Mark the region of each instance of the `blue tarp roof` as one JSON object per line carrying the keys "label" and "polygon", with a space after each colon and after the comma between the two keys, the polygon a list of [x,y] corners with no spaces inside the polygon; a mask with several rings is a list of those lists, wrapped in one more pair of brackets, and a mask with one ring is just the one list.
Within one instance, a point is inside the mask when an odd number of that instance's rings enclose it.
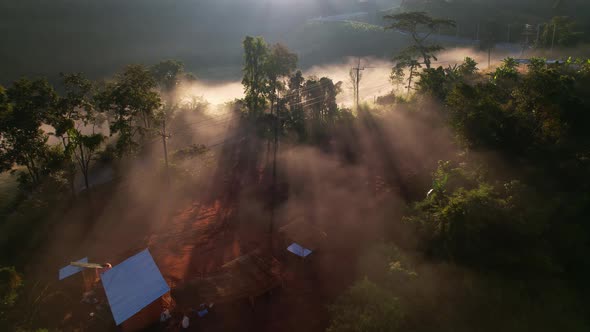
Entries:
{"label": "blue tarp roof", "polygon": [[[70,265],[67,266],[59,270],[59,280],[62,280],[75,274],[80,272],[84,269],[83,268]],[[77,261],[77,262],[82,263],[88,263],[88,259],[87,257]]]}
{"label": "blue tarp roof", "polygon": [[148,250],[146,249],[138,254],[129,258],[101,275],[101,278],[115,322],[119,325],[168,292],[170,289]]}
{"label": "blue tarp roof", "polygon": [[297,243],[293,243],[286,249],[290,252],[296,255],[304,258],[306,257],[312,253],[312,250],[311,250],[304,248],[298,244]]}

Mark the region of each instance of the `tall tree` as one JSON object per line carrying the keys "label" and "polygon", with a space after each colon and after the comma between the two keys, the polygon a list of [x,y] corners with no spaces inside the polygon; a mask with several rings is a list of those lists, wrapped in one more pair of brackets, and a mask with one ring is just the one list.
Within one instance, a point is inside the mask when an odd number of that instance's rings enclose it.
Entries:
{"label": "tall tree", "polygon": [[548,48],[556,46],[561,47],[571,47],[576,45],[581,42],[583,33],[577,30],[576,22],[571,18],[563,16],[555,16],[550,21],[545,24],[542,30],[539,43],[541,47]]}
{"label": "tall tree", "polygon": [[490,19],[484,23],[483,27],[483,31],[481,35],[480,42],[480,49],[488,53],[488,67],[491,66],[491,55],[492,51],[498,42],[502,39],[504,31],[501,25],[496,21]]}
{"label": "tall tree", "polygon": [[0,164],[5,170],[15,165],[21,165],[26,167],[29,181],[34,185],[38,184],[46,170],[45,165],[48,160],[48,148],[47,144],[48,136],[42,131],[41,127],[56,104],[57,96],[52,86],[44,79],[31,80],[25,79],[19,79],[7,90],[0,89]]}
{"label": "tall tree", "polygon": [[110,126],[111,135],[118,135],[117,145],[116,146],[119,154],[132,151],[138,146],[136,139],[138,134],[143,139],[151,129],[155,122],[154,113],[161,105],[161,100],[159,95],[156,90],[156,82],[149,70],[145,67],[140,65],[130,65],[123,72],[117,75],[114,81],[106,84],[96,97],[96,101],[99,109],[104,112],[107,112],[112,119]]}
{"label": "tall tree", "polygon": [[285,46],[279,43],[273,45],[270,49],[269,55],[265,66],[265,70],[268,81],[268,94],[271,105],[271,114],[273,113],[277,99],[278,92],[284,90],[284,85],[281,79],[290,75],[297,68],[297,55],[293,53]]}
{"label": "tall tree", "polygon": [[253,114],[261,114],[266,103],[266,95],[268,91],[267,80],[265,69],[269,55],[269,48],[262,37],[255,37],[247,36],[244,40],[243,44],[244,50],[244,59],[243,78],[242,83],[245,89],[245,101],[249,111]]}
{"label": "tall tree", "polygon": [[[89,179],[91,163],[96,160],[96,155],[106,138],[105,136],[100,133],[95,132],[95,125],[93,124],[91,133],[87,134],[82,133],[82,131],[76,128],[72,128],[68,133],[70,143],[68,147],[71,151],[71,153],[74,157],[77,164],[83,176],[86,190],[90,188]],[[85,122],[86,127],[91,123]],[[86,122],[92,118],[86,118]]]}
{"label": "tall tree", "polygon": [[322,102],[322,119],[324,123],[333,124],[337,116],[338,112],[337,100],[336,99],[338,94],[341,92],[342,82],[334,83],[331,79],[326,77],[322,77],[319,82],[322,90],[323,99]]}
{"label": "tall tree", "polygon": [[355,107],[358,107],[359,97],[359,91],[360,82],[362,78],[362,70],[360,67],[360,58],[358,64],[355,68],[351,68],[349,72],[349,82],[352,86],[353,94],[353,96]]}
{"label": "tall tree", "polygon": [[315,139],[319,139],[327,125],[331,124],[335,121],[338,114],[338,108],[336,99],[337,95],[341,92],[342,82],[335,83],[330,79],[326,77],[318,78],[312,77],[307,80],[303,86],[303,101],[305,117],[308,123],[310,131],[310,136]]}
{"label": "tall tree", "polygon": [[[95,133],[95,128],[101,120],[97,120],[94,105],[93,84],[81,74],[77,74],[62,74],[63,88],[65,92],[63,96],[59,98],[57,106],[52,113],[49,120],[49,124],[53,126],[55,130],[55,136],[61,139],[64,151],[65,163],[64,167],[68,176],[73,195],[75,194],[74,181],[77,167],[81,172],[87,189],[89,188],[89,173],[90,163],[93,158],[98,146],[93,146],[92,141],[104,141],[103,135]],[[83,133],[91,130],[90,134]]]}
{"label": "tall tree", "polygon": [[305,82],[302,72],[299,70],[290,77],[288,85],[290,90],[287,92],[289,108],[288,118],[284,121],[286,121],[287,126],[295,130],[299,136],[300,139],[303,139],[305,135],[305,116],[303,104],[303,86]]}
{"label": "tall tree", "polygon": [[158,63],[150,68],[152,74],[157,84],[161,91],[168,93],[172,92],[180,83],[182,79],[185,74],[184,69],[184,65],[182,62],[174,60],[166,60]]}
{"label": "tall tree", "polygon": [[431,34],[443,27],[454,27],[456,23],[452,20],[435,18],[430,17],[426,12],[408,12],[398,14],[384,16],[385,19],[394,21],[386,29],[398,30],[409,34],[413,41],[414,45],[410,46],[412,53],[418,53],[422,56],[423,63],[427,68],[431,68],[431,59],[437,60],[436,53],[444,48],[436,44],[428,44],[427,41]]}
{"label": "tall tree", "polygon": [[409,70],[406,89],[408,94],[409,94],[412,87],[412,84],[417,74],[417,70],[421,67],[421,63],[417,60],[417,55],[414,49],[406,49],[394,57],[395,64],[392,70],[391,76],[394,83],[403,81],[405,75],[405,71],[406,67]]}

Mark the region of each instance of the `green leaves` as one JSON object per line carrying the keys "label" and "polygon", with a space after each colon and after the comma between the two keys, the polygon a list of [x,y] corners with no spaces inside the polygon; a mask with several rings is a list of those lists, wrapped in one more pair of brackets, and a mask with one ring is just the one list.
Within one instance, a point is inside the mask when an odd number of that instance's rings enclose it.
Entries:
{"label": "green leaves", "polygon": [[419,80],[416,84],[421,93],[430,95],[435,97],[442,101],[446,99],[450,92],[456,85],[474,77],[474,76],[478,70],[477,64],[473,59],[466,57],[463,63],[459,65],[448,66],[446,69],[441,66],[435,69],[433,68],[428,68],[418,74]]}
{"label": "green leaves", "polygon": [[255,37],[247,36],[244,40],[243,44],[244,50],[244,59],[243,78],[242,83],[245,88],[245,101],[248,108],[253,114],[261,114],[266,103],[265,95],[267,92],[267,76],[265,72],[269,55],[269,49],[266,43],[262,37]]}
{"label": "green leaves", "polygon": [[555,16],[548,22],[544,24],[540,37],[539,46],[546,48],[557,47],[571,47],[575,46],[582,41],[583,33],[577,30],[577,23],[572,19],[565,16]]}
{"label": "green leaves", "polygon": [[355,284],[342,296],[337,301],[330,309],[332,316],[332,320],[327,332],[387,332],[402,331],[400,329],[404,315],[398,300],[389,291],[366,279],[363,279]]}
{"label": "green leaves", "polygon": [[22,276],[16,272],[15,267],[0,267],[0,315],[5,310],[10,307],[14,306],[18,298],[18,291],[22,288],[23,284]]}
{"label": "green leaves", "polygon": [[409,33],[414,43],[415,44],[402,51],[399,59],[394,59],[406,63],[401,66],[413,69],[417,67],[414,59],[417,54],[422,57],[423,63],[429,69],[431,65],[431,59],[437,60],[436,53],[444,49],[440,44],[427,45],[426,41],[431,34],[442,27],[454,27],[456,23],[452,20],[433,18],[424,12],[407,12],[393,15],[387,15],[383,18],[394,21],[384,29],[391,29],[398,30]]}
{"label": "green leaves", "polygon": [[118,140],[116,146],[119,154],[132,153],[136,151],[138,146],[138,138],[145,138],[145,134],[155,123],[154,111],[158,109],[162,104],[161,99],[156,90],[156,82],[148,68],[140,65],[132,65],[127,67],[124,71],[116,76],[115,81],[107,83],[103,89],[96,95],[96,102],[100,110],[107,113],[113,120],[110,124],[111,135],[118,134]]}
{"label": "green leaves", "polygon": [[435,18],[430,17],[426,12],[406,12],[398,14],[384,16],[385,19],[395,21],[390,25],[385,28],[388,29],[395,29],[412,33],[416,32],[421,28],[427,28],[427,30],[431,32],[440,27],[447,26],[455,27],[456,23],[452,20]]}
{"label": "green leaves", "polygon": [[47,122],[56,106],[57,95],[49,83],[44,79],[30,80],[21,78],[5,91],[0,92],[0,148],[0,165],[5,171],[16,164],[26,166],[30,183],[35,184],[39,182],[44,171],[43,162],[47,155],[47,148],[46,143],[48,138],[41,129],[41,125]]}
{"label": "green leaves", "polygon": [[183,78],[184,74],[184,63],[174,60],[166,60],[158,63],[150,68],[150,70],[155,80],[162,91],[166,93],[169,93],[175,89]]}
{"label": "green leaves", "polygon": [[267,45],[262,37],[253,37],[247,36],[244,41],[244,59],[245,59],[242,84],[244,85],[246,94],[245,99],[248,108],[252,114],[260,114],[266,105],[266,100],[269,99],[271,103],[271,109],[272,111],[277,100],[277,93],[285,88],[281,79],[290,76],[296,68],[298,59],[296,54],[292,53],[287,47],[279,43],[271,46]]}
{"label": "green leaves", "polygon": [[498,67],[493,75],[493,81],[504,80],[516,80],[518,77],[518,64],[514,58],[509,57],[502,60],[502,64]]}

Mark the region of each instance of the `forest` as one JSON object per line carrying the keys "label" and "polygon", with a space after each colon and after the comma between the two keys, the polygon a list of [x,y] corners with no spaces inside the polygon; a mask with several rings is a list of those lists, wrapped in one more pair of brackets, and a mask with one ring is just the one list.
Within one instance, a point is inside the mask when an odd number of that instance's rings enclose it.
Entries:
{"label": "forest", "polygon": [[[25,70],[21,63],[40,55],[25,46],[37,28],[13,34],[15,49],[2,49],[0,97],[0,331],[280,331],[589,331],[590,310],[584,303],[590,292],[590,100],[589,15],[585,1],[369,1],[376,12],[365,21],[321,22],[322,18],[358,10],[356,4],[306,1],[286,22],[279,19],[290,6],[278,0],[264,16],[257,1],[236,5],[228,1],[198,3],[185,0],[172,11],[198,6],[203,26],[223,24],[213,12],[231,18],[226,8],[234,5],[246,15],[260,15],[197,40],[211,53],[195,55],[181,34],[147,26],[122,33],[145,36],[129,44],[113,24],[98,35],[114,37],[103,44],[80,44],[75,55],[45,59]],[[86,255],[94,262],[123,265],[126,258],[147,247],[171,292],[165,308],[171,317],[148,322],[140,329],[118,324],[104,295],[97,288],[93,272],[83,271],[83,281],[57,279],[58,269]],[[122,19],[154,17],[168,5],[155,1],[153,8],[130,1],[120,7],[113,1],[52,4],[33,0],[0,4],[1,12],[22,13],[34,5],[42,27],[44,6],[69,19],[96,23],[114,5]],[[239,85],[243,95],[221,90],[223,102],[213,102],[200,89],[214,85],[207,68],[231,67],[222,84]],[[250,279],[271,278],[273,286],[225,296]],[[293,242],[309,248],[309,253],[299,254],[286,247]],[[123,53],[107,60],[99,55],[120,46]],[[208,302],[211,314],[203,317],[193,309]],[[70,47],[54,46],[39,52],[64,52]],[[378,72],[386,78],[386,84],[371,82]],[[95,300],[87,303],[90,277]],[[255,24],[256,20],[267,20],[268,32]],[[158,44],[173,35],[171,49]],[[252,277],[255,264],[265,277]],[[63,33],[77,23],[63,21]],[[109,273],[97,269],[97,281]],[[337,56],[346,60],[328,67]],[[243,271],[227,270],[242,263]],[[271,27],[283,21],[282,31]],[[219,282],[215,288],[203,281]]]}

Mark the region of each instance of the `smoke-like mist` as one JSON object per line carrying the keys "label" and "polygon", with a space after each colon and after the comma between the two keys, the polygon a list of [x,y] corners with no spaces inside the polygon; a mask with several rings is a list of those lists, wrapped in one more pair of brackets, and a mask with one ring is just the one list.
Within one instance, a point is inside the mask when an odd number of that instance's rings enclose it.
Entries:
{"label": "smoke-like mist", "polygon": [[[304,77],[327,77],[332,79],[335,83],[342,82],[342,90],[337,99],[338,103],[348,107],[354,104],[353,82],[350,77],[350,71],[358,66],[360,61],[361,74],[360,89],[360,101],[365,102],[372,102],[377,97],[389,93],[393,88],[390,78],[391,70],[394,62],[372,57],[355,58],[349,57],[338,63],[314,66],[303,71]],[[244,89],[240,81],[221,82],[215,83],[205,81],[182,82],[176,93],[178,103],[189,103],[197,97],[215,105],[223,104],[244,97]],[[478,64],[480,70],[488,70],[488,53],[471,48],[453,48],[443,52],[438,56],[438,60],[433,62],[433,66],[450,66],[462,63],[465,57],[472,57]],[[521,54],[511,54],[503,52],[493,52],[489,63],[493,68],[503,59],[508,56],[517,57]]]}
{"label": "smoke-like mist", "polygon": [[[148,246],[165,277],[173,287],[200,276],[218,271],[223,264],[254,249],[268,246],[270,220],[275,230],[296,219],[310,222],[328,234],[324,255],[319,258],[317,274],[312,281],[301,281],[308,290],[309,303],[318,303],[316,296],[332,299],[356,278],[356,251],[376,239],[393,238],[410,248],[416,245],[414,236],[399,225],[406,200],[423,198],[431,184],[430,175],[439,160],[452,159],[457,151],[451,135],[441,123],[438,115],[439,105],[422,100],[421,112],[407,112],[402,108],[381,116],[361,111],[352,127],[335,128],[330,146],[319,148],[280,144],[277,165],[277,186],[272,185],[272,155],[266,141],[258,139],[251,128],[226,103],[242,96],[243,89],[239,81],[213,85],[202,82],[184,82],[175,93],[180,108],[168,124],[169,138],[167,142],[170,172],[165,172],[162,141],[157,137],[140,157],[117,164],[117,180],[94,189],[87,197],[88,201],[65,212],[57,228],[47,235],[53,240],[39,259],[39,269],[56,269],[86,255],[92,262],[116,264]],[[361,82],[361,99],[366,100],[392,90],[389,75],[392,62],[363,57],[360,65],[365,68]],[[350,58],[339,64],[313,67],[306,71],[305,76],[325,76],[345,83],[339,103],[350,106],[352,99],[349,78],[350,68],[358,65],[358,60]],[[468,49],[445,51],[436,63],[444,66],[459,63],[468,55],[482,63],[488,55]],[[286,311],[273,318],[282,321],[294,320],[293,312]],[[305,312],[307,307],[293,306],[289,310]],[[209,147],[205,152],[198,149],[201,145]],[[314,310],[325,311],[325,307],[317,306]],[[271,207],[274,202],[276,209],[271,216]],[[425,266],[423,272],[437,267]],[[280,254],[285,248],[274,248]],[[277,307],[290,305],[281,303]]]}
{"label": "smoke-like mist", "polygon": [[[185,178],[175,180],[176,195],[166,188],[163,176],[149,176],[163,167],[163,148],[161,140],[153,139],[151,152],[139,159],[118,165],[119,183],[114,187],[107,185],[104,192],[95,194],[94,226],[88,229],[75,222],[88,212],[75,209],[64,218],[72,221],[71,225],[62,229],[51,238],[58,239],[50,256],[64,263],[80,255],[95,254],[101,259],[114,260],[130,248],[146,245],[151,233],[178,232],[165,229],[180,211],[187,208],[182,204],[195,204],[194,218],[205,210],[202,203],[189,203],[197,197],[202,198],[225,187],[228,177],[249,194],[242,199],[251,203],[239,206],[253,219],[265,220],[266,209],[268,203],[242,185],[248,184],[254,188],[269,175],[267,149],[252,142],[244,148],[238,144],[247,134],[232,110],[222,104],[243,96],[243,89],[240,83],[234,82],[213,85],[202,82],[182,83],[176,94],[180,109],[168,126],[170,137],[167,143],[171,166]],[[433,118],[422,118],[418,115],[409,116],[404,112],[394,112],[379,121],[379,130],[366,126],[352,129],[354,136],[345,131],[333,143],[334,152],[353,149],[358,164],[349,165],[337,154],[328,154],[312,148],[280,148],[279,173],[283,182],[289,184],[289,199],[280,206],[278,214],[281,223],[296,217],[304,216],[328,227],[338,224],[356,225],[359,220],[377,220],[382,211],[374,210],[374,192],[379,190],[399,202],[400,186],[399,180],[403,175],[418,176],[417,183],[425,183],[437,160],[449,157],[453,148],[452,140]],[[360,65],[366,67],[361,84],[361,94],[364,99],[390,91],[389,74],[390,62],[364,57]],[[358,64],[353,58],[342,63],[311,68],[305,72],[306,76],[327,76],[336,81],[348,82],[350,68]],[[469,50],[452,50],[440,55],[439,63],[459,63],[466,55],[481,59],[483,55]],[[177,157],[175,152],[200,145],[215,146],[210,151],[183,159]],[[346,84],[339,102],[346,105],[352,101],[352,92],[346,89]],[[231,177],[237,167],[245,167],[248,180]],[[84,252],[61,252],[69,244],[79,243]],[[395,174],[390,178],[383,178],[380,174]],[[228,152],[228,145],[236,150]],[[210,183],[214,177],[219,183]]]}
{"label": "smoke-like mist", "polygon": [[216,105],[223,104],[238,99],[243,98],[244,94],[244,89],[241,82],[237,82],[216,83],[196,81],[197,82],[182,82],[176,92],[177,99],[179,103],[189,103],[195,99],[193,98],[199,98],[204,100],[209,103]]}
{"label": "smoke-like mist", "polygon": [[[346,138],[348,132],[334,142],[334,149],[353,149],[361,163],[351,166],[341,161],[337,155],[327,155],[323,152],[309,148],[284,151],[280,154],[281,171],[292,192],[288,201],[280,208],[281,219],[288,220],[299,215],[309,216],[321,223],[331,220],[353,221],[360,219],[371,204],[369,189],[361,189],[373,174],[397,173],[429,175],[427,170],[432,170],[437,160],[452,156],[453,146],[449,133],[444,132],[435,118],[420,118],[420,114],[410,116],[403,112],[394,112],[379,121],[382,127],[378,139],[372,128],[354,128],[355,138]],[[210,180],[221,159],[227,157],[220,154],[228,144],[243,138],[245,134],[232,110],[223,104],[243,96],[243,86],[238,82],[211,84],[200,82],[184,82],[175,93],[180,109],[168,126],[170,137],[167,143],[172,166],[184,171],[186,176],[194,176],[181,181],[184,195],[186,188],[193,186],[195,193],[202,193],[204,189],[198,184]],[[84,230],[93,236],[89,240],[95,247],[103,247],[105,242],[110,243],[108,237],[117,233],[108,227],[127,229],[140,224],[143,231],[149,230],[145,226],[155,223],[165,212],[152,212],[155,208],[173,212],[161,206],[163,178],[147,176],[163,165],[163,148],[161,140],[155,139],[152,143],[152,152],[136,161],[120,165],[118,173],[124,184],[112,189],[117,193],[96,200],[110,202],[101,208],[96,224],[99,230]],[[366,100],[392,90],[388,76],[393,63],[373,58],[361,58],[361,67],[365,67],[361,83],[361,99]],[[352,99],[352,92],[350,88],[350,69],[358,64],[357,59],[349,58],[342,63],[315,67],[305,71],[305,76],[325,76],[344,83],[339,103],[350,106]],[[443,65],[459,63],[467,56],[473,57],[481,63],[487,60],[487,54],[469,49],[454,49],[442,53],[436,63]],[[249,169],[259,177],[269,158],[261,148],[252,154]],[[215,146],[211,151],[186,159],[175,159],[175,152],[198,145]],[[342,206],[353,208],[358,211],[348,211],[341,216],[332,215],[336,211],[342,211]],[[63,247],[65,234],[56,235],[58,247]],[[386,183],[396,180],[372,178],[373,183]],[[350,204],[336,203],[343,199],[351,199]],[[257,202],[251,206],[265,207],[266,203]],[[74,222],[71,226],[79,232],[81,227]],[[389,188],[390,192],[399,194],[399,188]],[[63,252],[53,257],[63,259]],[[80,238],[74,237],[70,241],[79,242]],[[109,234],[106,239],[97,234]],[[424,106],[435,109],[438,105]],[[168,198],[179,203],[180,199]],[[316,206],[309,211],[311,203]],[[83,212],[75,210],[74,215]],[[113,244],[110,248],[120,247]],[[416,181],[428,181],[424,178]]]}

